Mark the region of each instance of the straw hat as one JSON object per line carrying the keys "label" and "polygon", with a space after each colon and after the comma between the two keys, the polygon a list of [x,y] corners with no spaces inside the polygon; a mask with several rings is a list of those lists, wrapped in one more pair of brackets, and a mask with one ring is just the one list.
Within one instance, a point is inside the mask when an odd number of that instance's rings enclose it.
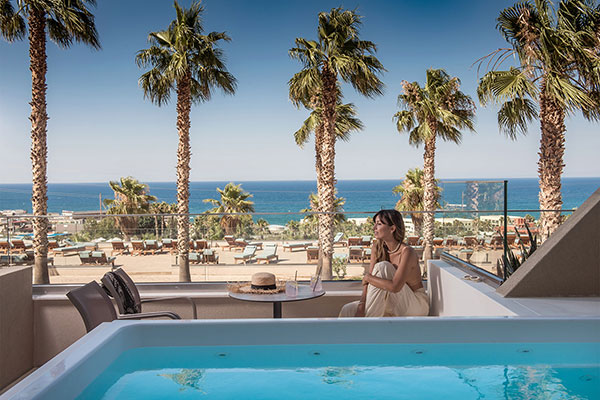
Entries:
{"label": "straw hat", "polygon": [[229,290],[233,292],[242,293],[265,294],[279,293],[285,290],[285,282],[278,282],[274,274],[267,272],[260,272],[252,274],[251,281],[252,282],[229,284]]}

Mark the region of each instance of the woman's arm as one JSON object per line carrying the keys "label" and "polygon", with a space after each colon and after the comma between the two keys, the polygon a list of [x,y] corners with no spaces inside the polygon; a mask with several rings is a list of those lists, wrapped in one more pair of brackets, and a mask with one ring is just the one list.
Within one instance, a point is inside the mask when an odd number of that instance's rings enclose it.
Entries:
{"label": "woman's arm", "polygon": [[366,284],[371,284],[374,286],[384,290],[396,293],[400,291],[408,279],[408,275],[412,264],[413,266],[416,262],[418,266],[418,261],[416,257],[416,253],[409,246],[405,246],[401,253],[400,262],[392,279],[392,280],[383,279],[375,276],[370,273],[366,274],[363,279],[363,283],[366,288]]}

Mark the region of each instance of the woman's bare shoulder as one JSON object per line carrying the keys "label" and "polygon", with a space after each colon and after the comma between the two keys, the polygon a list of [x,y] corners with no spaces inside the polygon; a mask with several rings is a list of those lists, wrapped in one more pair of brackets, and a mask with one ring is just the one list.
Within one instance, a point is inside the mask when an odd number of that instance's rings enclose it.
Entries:
{"label": "woman's bare shoulder", "polygon": [[416,253],[412,247],[408,245],[403,243],[402,246],[401,252],[402,254],[411,255],[416,254]]}

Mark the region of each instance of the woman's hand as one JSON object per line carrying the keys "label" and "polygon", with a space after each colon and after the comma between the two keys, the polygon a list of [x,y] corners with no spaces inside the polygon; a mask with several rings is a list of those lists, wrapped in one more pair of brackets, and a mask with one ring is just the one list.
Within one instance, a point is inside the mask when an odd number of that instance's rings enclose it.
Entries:
{"label": "woman's hand", "polygon": [[370,275],[370,273],[365,273],[365,274],[362,281],[363,286],[367,286],[370,282],[371,273]]}

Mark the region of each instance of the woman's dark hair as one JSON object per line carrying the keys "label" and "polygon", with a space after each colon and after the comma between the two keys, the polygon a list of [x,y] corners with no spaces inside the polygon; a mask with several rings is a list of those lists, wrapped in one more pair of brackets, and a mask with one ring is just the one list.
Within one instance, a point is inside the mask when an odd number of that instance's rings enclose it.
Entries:
{"label": "woman's dark hair", "polygon": [[[394,232],[394,238],[401,243],[404,241],[405,235],[405,225],[401,213],[393,209],[386,210],[381,210],[373,216],[373,220],[375,223],[377,216],[385,224],[389,226],[395,226],[396,228]],[[375,262],[385,261],[389,261],[389,250],[381,240],[378,240],[375,245],[375,250],[374,254],[375,258]]]}

